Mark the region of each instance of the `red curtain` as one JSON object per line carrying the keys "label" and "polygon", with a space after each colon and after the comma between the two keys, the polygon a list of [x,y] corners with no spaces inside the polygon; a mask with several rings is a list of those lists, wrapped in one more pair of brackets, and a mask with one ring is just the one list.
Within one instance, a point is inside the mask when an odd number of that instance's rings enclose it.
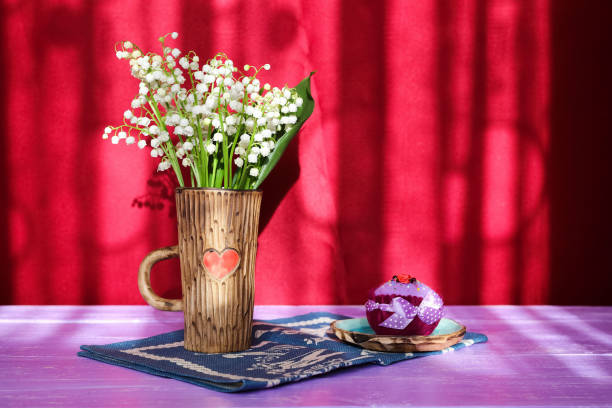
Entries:
{"label": "red curtain", "polygon": [[[2,102],[0,124],[2,282],[0,302],[18,304],[142,304],[135,279],[140,260],[152,249],[177,243],[171,179],[155,174],[156,162],[134,146],[112,145],[100,138],[105,125],[118,123],[138,89],[126,63],[114,57],[114,42],[128,39],[147,50],[156,48],[158,35],[179,31],[178,48],[195,51],[204,59],[224,50],[237,64],[272,65],[263,79],[275,85],[295,85],[312,70],[316,110],[265,185],[256,274],[256,304],[354,304],[363,303],[368,290],[397,273],[411,274],[433,287],[451,304],[554,303],[610,304],[612,264],[609,259],[610,195],[603,182],[609,174],[610,44],[606,2],[508,0],[444,1],[244,1],[4,1],[2,5],[0,27],[4,41],[1,53]],[[179,263],[175,259],[153,269],[154,288],[165,297],[180,296]]]}

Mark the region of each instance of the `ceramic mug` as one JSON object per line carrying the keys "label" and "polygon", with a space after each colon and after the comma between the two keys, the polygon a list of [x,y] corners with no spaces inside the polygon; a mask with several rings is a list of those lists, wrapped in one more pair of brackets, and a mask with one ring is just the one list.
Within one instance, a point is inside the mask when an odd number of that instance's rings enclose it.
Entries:
{"label": "ceramic mug", "polygon": [[[178,225],[178,245],[155,250],[148,254],[142,262],[139,271],[138,283],[140,292],[147,303],[160,310],[183,311],[185,323],[184,346],[187,350],[208,353],[233,352],[250,348],[254,299],[254,273],[257,245],[258,227],[262,192],[258,190],[235,190],[204,188],[177,188],[175,193]],[[166,299],[153,292],[150,281],[151,268],[157,262],[178,256],[180,260],[183,299]]]}

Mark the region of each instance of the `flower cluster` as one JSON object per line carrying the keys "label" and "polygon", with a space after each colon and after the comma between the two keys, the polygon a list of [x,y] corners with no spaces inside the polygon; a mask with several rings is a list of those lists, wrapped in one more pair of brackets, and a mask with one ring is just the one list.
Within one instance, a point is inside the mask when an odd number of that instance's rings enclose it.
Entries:
{"label": "flower cluster", "polygon": [[[116,44],[116,58],[129,61],[132,75],[140,81],[138,93],[131,102],[131,109],[125,110],[122,125],[106,127],[102,138],[110,138],[112,143],[136,144],[140,149],[149,148],[151,156],[159,159],[158,171],[173,169],[181,186],[185,185],[180,167],[190,169],[191,186],[242,189],[258,188],[266,174],[261,174],[264,168],[274,166],[286,144],[312,112],[312,106],[304,107],[305,97],[310,106],[309,77],[301,96],[298,88],[280,88],[261,83],[257,76],[261,71],[270,69],[269,63],[257,68],[246,64],[241,72],[225,54],[220,53],[201,65],[199,57],[192,51],[184,54],[178,49],[166,45],[167,36],[177,39],[178,33],[171,33],[160,38],[162,53],[145,53],[129,40]],[[280,142],[283,149],[277,149]]]}

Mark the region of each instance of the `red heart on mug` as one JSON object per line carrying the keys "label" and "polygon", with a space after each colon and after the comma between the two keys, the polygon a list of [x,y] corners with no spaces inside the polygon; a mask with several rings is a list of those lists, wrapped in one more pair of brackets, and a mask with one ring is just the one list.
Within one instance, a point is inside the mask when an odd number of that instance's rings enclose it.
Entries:
{"label": "red heart on mug", "polygon": [[203,258],[203,263],[206,270],[213,278],[220,281],[223,280],[235,272],[238,267],[240,260],[240,255],[234,248],[225,248],[220,254],[216,249],[210,248],[205,251]]}

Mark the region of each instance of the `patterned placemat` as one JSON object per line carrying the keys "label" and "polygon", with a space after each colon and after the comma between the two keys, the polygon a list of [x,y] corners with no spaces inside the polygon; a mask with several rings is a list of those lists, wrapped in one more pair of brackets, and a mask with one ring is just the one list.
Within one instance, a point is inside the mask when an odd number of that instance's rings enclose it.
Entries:
{"label": "patterned placemat", "polygon": [[487,337],[482,334],[468,332],[460,343],[441,351],[413,353],[391,353],[370,351],[340,342],[327,332],[332,321],[349,317],[325,312],[316,312],[288,318],[254,322],[252,347],[244,352],[209,354],[190,352],[183,348],[183,329],[147,338],[105,345],[83,345],[78,355],[107,363],[130,368],[151,374],[176,379],[222,392],[234,392],[273,387],[282,384],[297,381],[344,367],[373,363],[381,365],[388,365],[399,361],[454,351],[476,343],[487,342]]}

